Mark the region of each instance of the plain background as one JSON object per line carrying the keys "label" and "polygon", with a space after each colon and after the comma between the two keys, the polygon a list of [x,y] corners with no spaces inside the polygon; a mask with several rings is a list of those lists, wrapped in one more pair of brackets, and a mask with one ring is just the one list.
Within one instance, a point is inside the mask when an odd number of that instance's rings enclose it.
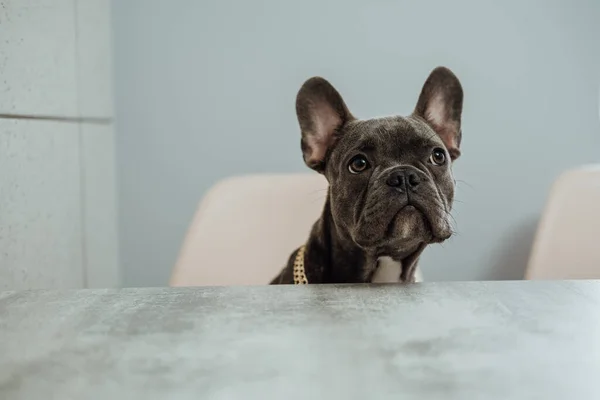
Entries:
{"label": "plain background", "polygon": [[451,67],[461,80],[465,91],[462,157],[455,164],[455,176],[459,180],[454,214],[459,234],[446,244],[429,248],[420,262],[427,280],[521,279],[536,225],[552,181],[565,169],[598,160],[600,137],[598,106],[600,79],[600,2],[594,0],[366,1],[316,1],[131,0],[113,1],[121,255],[125,286],[165,285],[197,203],[209,187],[224,177],[246,173],[308,171],[302,162],[294,106],[295,94],[305,79],[319,74],[335,84],[354,114],[362,118],[392,114],[410,114],[429,71],[440,64]]}
{"label": "plain background", "polygon": [[[112,124],[71,123],[10,118],[1,118],[0,123],[0,290],[58,289],[120,286],[121,282],[118,245],[115,144],[115,131]],[[17,0],[0,2],[0,113],[68,117],[101,117],[111,119],[113,115],[111,0]]]}

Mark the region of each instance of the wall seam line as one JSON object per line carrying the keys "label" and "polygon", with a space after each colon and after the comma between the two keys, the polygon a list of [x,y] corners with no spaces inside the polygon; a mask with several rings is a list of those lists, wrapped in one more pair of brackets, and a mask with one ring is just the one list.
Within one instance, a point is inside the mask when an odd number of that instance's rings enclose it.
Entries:
{"label": "wall seam line", "polygon": [[[87,236],[87,224],[86,183],[85,171],[86,173],[84,150],[84,142],[83,131],[81,122],[77,122],[78,128],[78,144],[79,150],[80,198],[81,240],[82,262],[82,282],[84,289],[89,287],[88,265]],[[81,85],[80,56],[79,49],[80,42],[79,29],[78,0],[73,0],[75,46],[74,50],[75,54],[76,104],[77,115],[81,116],[81,100],[82,102]]]}

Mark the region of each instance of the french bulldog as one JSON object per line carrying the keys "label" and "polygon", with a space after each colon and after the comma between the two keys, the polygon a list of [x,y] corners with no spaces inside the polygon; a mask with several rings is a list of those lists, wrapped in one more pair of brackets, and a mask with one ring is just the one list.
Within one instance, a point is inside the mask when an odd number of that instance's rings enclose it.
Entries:
{"label": "french bulldog", "polygon": [[[306,165],[326,177],[329,186],[322,216],[315,222],[305,245],[292,253],[285,268],[270,284],[315,283],[372,283],[389,282],[412,283],[420,280],[417,266],[419,258],[427,245],[448,240],[453,233],[450,219],[455,187],[452,164],[460,155],[463,90],[458,78],[448,68],[438,67],[432,71],[424,84],[413,113],[408,117],[394,116],[361,120],[352,115],[338,91],[324,78],[314,77],[306,81],[297,94],[296,110],[301,132],[301,149]],[[304,282],[298,282],[299,265]]]}

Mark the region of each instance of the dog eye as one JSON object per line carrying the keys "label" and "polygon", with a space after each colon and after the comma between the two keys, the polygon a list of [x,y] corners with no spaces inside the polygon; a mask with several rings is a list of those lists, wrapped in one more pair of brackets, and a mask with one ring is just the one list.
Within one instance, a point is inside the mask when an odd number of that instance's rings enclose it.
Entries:
{"label": "dog eye", "polygon": [[369,164],[367,160],[364,156],[360,155],[353,157],[348,166],[349,171],[354,174],[358,174],[364,171],[369,168]]}
{"label": "dog eye", "polygon": [[445,164],[446,160],[446,155],[444,150],[440,148],[435,148],[437,149],[434,149],[429,159],[429,162],[434,165],[439,166]]}

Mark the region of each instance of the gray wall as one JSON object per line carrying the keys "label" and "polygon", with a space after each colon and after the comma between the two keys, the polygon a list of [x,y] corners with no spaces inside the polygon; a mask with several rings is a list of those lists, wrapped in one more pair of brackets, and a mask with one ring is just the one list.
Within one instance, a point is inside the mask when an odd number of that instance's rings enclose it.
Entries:
{"label": "gray wall", "polygon": [[599,160],[600,134],[598,115],[598,92],[600,81],[600,3],[596,0],[474,1],[278,1],[191,1],[130,0],[114,2],[116,49],[116,83],[122,258],[125,285],[165,285],[194,209],[205,190],[220,179],[234,174],[273,171],[305,171],[299,148],[299,133],[294,112],[294,97],[303,80],[316,74],[326,77],[340,90],[354,114],[360,117],[410,113],[426,75],[436,65],[450,66],[462,80],[466,94],[463,157],[456,163],[455,174],[459,181],[455,214],[459,234],[443,246],[430,247],[422,261],[427,280],[509,279],[521,277],[539,214],[552,181],[565,168]]}
{"label": "gray wall", "polygon": [[[0,291],[45,288],[70,288],[120,286],[118,256],[115,142],[113,126],[27,120],[11,118],[0,120]],[[113,110],[110,5],[110,0],[18,0],[0,2],[0,113],[69,117],[86,116],[111,118]]]}

